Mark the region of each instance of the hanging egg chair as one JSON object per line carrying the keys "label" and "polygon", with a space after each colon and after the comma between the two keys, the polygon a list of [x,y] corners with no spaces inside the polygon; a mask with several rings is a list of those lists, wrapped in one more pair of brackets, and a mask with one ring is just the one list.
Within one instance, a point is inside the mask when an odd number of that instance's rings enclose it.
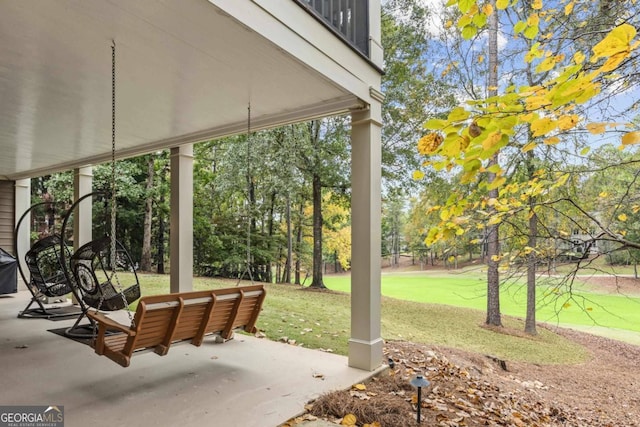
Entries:
{"label": "hanging egg chair", "polygon": [[[80,310],[69,305],[48,307],[44,305],[51,299],[64,302],[67,294],[73,293],[73,287],[66,273],[67,268],[65,261],[70,255],[69,247],[64,244],[62,236],[55,226],[56,211],[60,210],[64,203],[48,201],[35,204],[25,211],[18,221],[14,232],[15,250],[16,257],[19,259],[18,237],[22,223],[31,214],[46,218],[42,221],[33,221],[40,225],[45,224],[43,228],[39,231],[42,237],[34,243],[24,256],[24,264],[27,268],[26,273],[22,267],[22,263],[18,263],[18,270],[32,297],[25,309],[19,312],[18,318],[59,318],[80,315]],[[45,213],[39,212],[44,209]]]}
{"label": "hanging egg chair", "polygon": [[[92,240],[81,246],[72,254],[62,254],[63,263],[69,267],[65,271],[68,281],[73,288],[73,292],[81,308],[82,312],[73,325],[64,332],[66,336],[74,338],[91,338],[95,336],[94,323],[90,318],[88,324],[81,323],[90,309],[98,311],[114,311],[124,309],[130,314],[127,307],[141,296],[140,284],[136,271],[136,267],[129,253],[121,242],[114,238],[112,234]],[[103,201],[111,199],[111,203],[115,203],[113,199],[103,192],[93,192],[83,196],[74,202],[63,221],[62,232],[65,233],[69,224],[74,221],[70,218],[76,209],[84,200],[95,197]],[[116,226],[112,223],[112,232]],[[112,252],[116,257],[111,257]]]}
{"label": "hanging egg chair", "polygon": [[111,239],[108,235],[81,246],[71,257],[70,266],[79,289],[84,303],[91,307],[99,310],[112,311],[123,309],[136,300],[141,296],[139,283],[134,264],[129,254],[122,244],[116,240],[115,265],[115,271],[113,271],[111,260]]}

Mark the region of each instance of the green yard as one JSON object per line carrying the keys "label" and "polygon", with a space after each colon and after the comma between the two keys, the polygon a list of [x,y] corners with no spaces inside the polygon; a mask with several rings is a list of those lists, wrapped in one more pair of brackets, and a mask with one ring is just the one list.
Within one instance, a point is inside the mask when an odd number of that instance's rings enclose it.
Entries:
{"label": "green yard", "polygon": [[[585,359],[586,354],[583,348],[542,328],[538,337],[529,337],[514,333],[522,330],[524,324],[520,319],[504,318],[508,333],[496,333],[483,327],[484,315],[482,311],[442,304],[433,304],[384,297],[382,307],[382,337],[387,340],[407,340],[434,345],[443,345],[496,356],[508,360],[517,360],[545,364],[577,363]],[[278,340],[285,338],[295,340],[295,344],[346,355],[350,328],[350,297],[348,293],[331,291],[316,291],[293,285],[267,284],[267,297],[257,325],[269,339]],[[166,293],[169,289],[169,277],[165,275],[140,275],[143,295]],[[235,286],[237,281],[203,278],[196,278],[193,285],[197,289],[203,289]],[[333,283],[335,278],[328,278],[329,283]],[[348,288],[348,277],[344,286]]]}
{"label": "green yard", "polygon": [[[640,332],[640,297],[620,294],[605,294],[591,286],[575,284],[573,300],[567,300],[568,296],[558,296],[552,292],[552,286],[541,283],[538,289],[538,302],[537,320],[554,324],[574,325],[586,327],[595,326]],[[484,310],[486,306],[486,277],[479,272],[449,273],[400,272],[382,274],[382,294],[394,298],[419,302],[440,304]],[[516,283],[503,288],[501,295],[501,311],[505,314],[517,317],[524,317],[526,304],[526,287],[522,284]],[[349,292],[350,276],[326,276],[325,283],[331,289]]]}
{"label": "green yard", "polygon": [[[537,363],[576,363],[584,360],[586,354],[582,348],[543,328],[539,328],[540,336],[529,337],[522,334],[525,305],[525,290],[523,285],[513,284],[503,289],[501,299],[503,318],[507,333],[496,333],[483,327],[485,304],[485,276],[479,272],[450,273],[442,272],[396,272],[382,274],[382,336],[387,340],[401,339],[436,345],[443,345],[493,355],[510,360],[519,360]],[[267,297],[258,325],[268,338],[274,340],[288,339],[298,345],[346,354],[350,327],[350,277],[346,275],[325,276],[325,283],[331,291],[315,291],[293,285],[267,284]],[[574,288],[575,301],[564,307],[565,299],[555,299],[548,286],[541,284],[539,289],[540,305],[538,312],[538,321],[562,325],[640,344],[640,297],[605,294],[592,286],[581,285]],[[169,292],[169,277],[165,275],[140,275],[144,295]],[[199,289],[236,286],[237,281],[206,278],[194,278],[194,288]]]}

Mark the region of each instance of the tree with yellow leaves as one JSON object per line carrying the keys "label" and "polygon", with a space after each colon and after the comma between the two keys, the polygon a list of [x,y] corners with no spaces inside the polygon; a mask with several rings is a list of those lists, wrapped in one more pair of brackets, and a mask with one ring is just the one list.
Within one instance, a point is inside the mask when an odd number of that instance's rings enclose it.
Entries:
{"label": "tree with yellow leaves", "polygon": [[[527,81],[506,78],[500,83],[488,83],[488,95],[479,99],[470,99],[464,104],[453,109],[443,118],[430,120],[424,125],[428,132],[418,143],[418,151],[427,158],[423,165],[436,170],[459,171],[462,183],[478,183],[478,189],[484,191],[483,199],[470,203],[468,198],[453,197],[438,209],[440,223],[431,229],[426,240],[427,244],[472,232],[478,227],[473,215],[479,210],[485,213],[487,226],[497,226],[523,211],[537,225],[535,218],[545,204],[545,197],[565,185],[570,178],[569,174],[545,169],[536,170],[534,152],[563,145],[567,135],[617,133],[622,147],[640,143],[640,133],[634,125],[599,114],[597,122],[587,115],[621,85],[634,85],[637,50],[640,44],[636,36],[636,28],[626,20],[633,16],[628,10],[620,11],[619,3],[626,3],[628,9],[635,7],[635,2],[599,1],[597,10],[593,11],[594,2],[528,0],[499,0],[495,1],[451,0],[447,3],[454,12],[455,22],[449,23],[466,39],[475,38],[499,12],[512,19],[502,23],[501,32],[526,42],[527,50],[519,57],[529,71]],[[497,154],[505,150],[528,156],[530,162],[528,179],[516,181],[511,179],[512,173],[503,162],[496,161]],[[530,239],[527,246],[531,260],[537,249]],[[492,261],[502,261],[502,255],[494,254]],[[599,16],[597,20],[588,21],[587,16]],[[578,153],[583,156],[589,152],[585,149]],[[612,13],[612,8],[618,8],[617,13]]]}

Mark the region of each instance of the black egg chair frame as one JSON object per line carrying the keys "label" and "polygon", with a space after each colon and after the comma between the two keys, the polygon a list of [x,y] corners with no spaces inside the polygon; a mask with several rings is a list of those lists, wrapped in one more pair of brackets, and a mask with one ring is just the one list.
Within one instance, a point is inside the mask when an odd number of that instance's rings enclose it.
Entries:
{"label": "black egg chair frame", "polygon": [[[18,271],[23,281],[32,295],[30,302],[18,315],[19,318],[42,318],[49,319],[76,316],[82,312],[71,304],[60,306],[46,307],[43,301],[50,298],[64,300],[66,295],[73,293],[73,286],[67,274],[66,260],[70,254],[69,247],[65,244],[62,232],[56,233],[54,232],[36,241],[26,253],[24,259],[29,275],[28,279],[21,262],[18,262]],[[14,232],[14,252],[19,260],[18,236],[25,217],[36,209],[42,207],[54,210],[64,202],[50,202],[37,203],[29,207],[18,220]]]}
{"label": "black egg chair frame", "polygon": [[[129,305],[141,297],[139,282],[135,267],[130,255],[121,242],[109,235],[105,235],[80,246],[72,255],[65,254],[62,259],[66,261],[67,268],[65,272],[80,306],[81,312],[73,326],[65,330],[65,335],[74,338],[92,338],[95,334],[95,323],[85,315],[91,309],[98,311],[114,311],[128,308]],[[64,235],[71,216],[82,201],[97,196],[105,196],[105,192],[93,192],[85,195],[76,200],[65,216],[62,227],[62,234]],[[109,262],[114,248],[116,259],[114,263]],[[121,277],[126,275],[126,286],[120,282],[119,272]],[[89,324],[80,324],[84,318],[88,318]]]}

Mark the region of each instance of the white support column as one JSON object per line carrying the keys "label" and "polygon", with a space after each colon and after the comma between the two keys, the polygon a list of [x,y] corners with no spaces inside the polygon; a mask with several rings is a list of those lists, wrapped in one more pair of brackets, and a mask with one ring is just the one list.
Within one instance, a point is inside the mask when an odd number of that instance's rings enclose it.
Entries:
{"label": "white support column", "polygon": [[[22,179],[15,181],[15,219],[14,224],[16,224],[25,211],[29,209],[31,205],[31,186],[30,179]],[[27,280],[30,280],[29,272],[23,257],[30,248],[30,232],[31,216],[29,213],[23,220],[22,224],[18,233],[15,244],[18,251],[20,266],[25,275]],[[26,284],[22,279],[18,274],[18,290],[27,290]]]}
{"label": "white support column", "polygon": [[193,290],[193,144],[171,148],[171,165],[170,228],[170,290],[173,293]]}
{"label": "white support column", "polygon": [[375,99],[369,109],[352,113],[352,240],[351,309],[351,337],[349,341],[349,366],[372,371],[382,364],[383,344],[381,336],[381,272],[380,268],[381,246],[381,104]]}
{"label": "white support column", "polygon": [[[88,198],[79,204],[77,211],[73,213],[74,217],[73,226],[73,234],[74,238],[73,242],[74,250],[76,250],[82,245],[92,240],[92,200]],[[74,200],[76,200],[92,191],[93,175],[91,166],[74,169]]]}

